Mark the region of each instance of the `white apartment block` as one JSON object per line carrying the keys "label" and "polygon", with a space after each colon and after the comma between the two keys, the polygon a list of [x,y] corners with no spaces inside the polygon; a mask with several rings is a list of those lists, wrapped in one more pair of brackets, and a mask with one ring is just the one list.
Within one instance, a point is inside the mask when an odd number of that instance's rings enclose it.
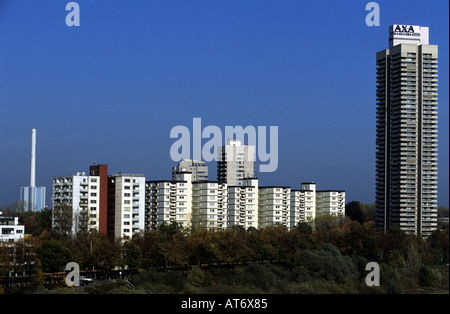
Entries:
{"label": "white apartment block", "polygon": [[192,174],[187,172],[179,172],[174,174],[174,180],[166,181],[148,181],[145,183],[146,187],[147,200],[146,201],[146,229],[155,229],[164,223],[176,222],[187,228],[191,227],[192,219]]}
{"label": "white apartment block", "polygon": [[316,184],[313,182],[306,182],[301,184],[301,190],[291,190],[291,219],[290,224],[291,228],[296,226],[298,223],[309,222],[313,222],[316,217]]}
{"label": "white apartment block", "polygon": [[114,187],[114,235],[115,239],[127,240],[131,239],[132,235],[144,229],[145,225],[145,177],[141,174],[124,174],[120,173],[109,176],[109,183]]}
{"label": "white apartment block", "polygon": [[306,182],[301,184],[301,190],[291,190],[291,217],[290,228],[295,227],[298,223],[309,222],[313,222],[316,217],[323,215],[327,215],[339,217],[345,216],[345,191],[341,190],[316,190],[316,184],[313,182]]}
{"label": "white apartment block", "polygon": [[229,186],[242,185],[245,178],[255,178],[255,146],[242,145],[239,140],[227,140],[227,145],[219,147],[218,151],[217,172],[217,180],[220,182],[227,183]]}
{"label": "white apartment block", "polygon": [[228,191],[226,183],[220,183],[212,181],[200,182],[193,183],[192,198],[192,209],[193,213],[192,218],[192,225],[195,227],[201,227],[209,229],[224,230],[228,225]]}
{"label": "white apartment block", "polygon": [[[56,177],[53,178],[52,193],[52,205],[53,211],[55,211],[61,203],[69,206],[72,208],[72,215],[73,219],[72,224],[72,233],[82,230],[98,229],[99,225],[98,212],[99,214],[99,201],[100,181],[98,176],[88,176],[83,172],[77,172],[77,174],[68,176]],[[59,222],[58,222],[54,212],[53,213],[53,217],[52,221],[54,229],[59,229]]]}
{"label": "white apartment block", "polygon": [[282,187],[277,186],[273,187],[259,187],[258,192],[258,224],[259,228],[263,228],[271,226],[277,226],[281,225],[290,228],[291,204],[291,191],[290,187]]}
{"label": "white apartment block", "polygon": [[316,212],[317,216],[326,215],[341,217],[345,216],[345,191],[337,190],[324,190],[316,192]]}
{"label": "white apartment block", "polygon": [[258,179],[252,178],[242,179],[242,185],[228,187],[228,227],[241,227],[247,230],[249,228],[258,228]]}
{"label": "white apartment block", "polygon": [[294,227],[300,222],[313,222],[317,216],[326,214],[336,216],[345,216],[345,191],[317,191],[315,182],[303,182],[300,190],[293,190],[287,186],[259,186],[258,178],[240,178],[240,184],[232,185],[219,181],[192,181],[192,173],[188,171],[173,171],[173,180],[151,181],[146,181],[145,220],[145,230],[154,230],[164,223],[176,222],[187,228],[203,228],[217,230],[222,230],[228,227],[248,229],[253,228],[257,229],[272,226],[284,226],[289,229]]}
{"label": "white apartment block", "polygon": [[[19,225],[18,218],[19,217],[0,217],[0,243],[3,242],[14,242],[24,238],[25,229],[24,225]],[[0,214],[1,216],[1,211]]]}

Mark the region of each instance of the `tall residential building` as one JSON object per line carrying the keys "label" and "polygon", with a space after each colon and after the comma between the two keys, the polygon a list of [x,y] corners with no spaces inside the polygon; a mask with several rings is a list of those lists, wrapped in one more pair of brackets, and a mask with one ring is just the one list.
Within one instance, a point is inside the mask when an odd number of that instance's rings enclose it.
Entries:
{"label": "tall residential building", "polygon": [[271,226],[277,226],[281,225],[290,228],[291,208],[291,188],[286,186],[266,186],[258,188],[258,227],[263,228]]}
{"label": "tall residential building", "polygon": [[228,139],[226,145],[219,147],[218,151],[217,172],[217,180],[222,183],[226,183],[230,186],[242,185],[245,178],[255,178],[255,146],[242,145],[239,140],[232,140]]}
{"label": "tall residential building", "polygon": [[223,230],[228,227],[228,191],[226,183],[220,183],[216,181],[204,181],[202,182],[194,182],[192,186],[192,223],[193,227],[199,227],[217,230]]}
{"label": "tall residential building", "polygon": [[209,180],[208,179],[208,167],[204,161],[201,161],[186,159],[179,161],[178,165],[172,168],[172,175],[173,181],[175,178],[177,173],[182,172],[190,172],[192,175],[192,182],[205,181]]}
{"label": "tall residential building", "polygon": [[116,239],[127,240],[131,239],[132,235],[145,228],[145,178],[143,174],[127,174],[120,173],[108,176],[108,201],[107,232],[109,236]]}
{"label": "tall residential building", "polygon": [[437,70],[438,46],[429,44],[428,27],[409,25],[395,25],[390,26],[389,48],[376,53],[377,78],[376,170],[376,222],[380,229],[389,230],[393,225],[397,225],[407,233],[427,236],[437,228],[437,85]]}
{"label": "tall residential building", "polygon": [[46,187],[35,186],[36,162],[36,129],[34,128],[32,129],[31,148],[31,161],[30,182],[30,186],[20,187],[20,199],[23,211],[40,211],[46,207]]}
{"label": "tall residential building", "polygon": [[345,217],[345,191],[341,190],[320,190],[316,192],[316,216],[326,215],[340,217]]}
{"label": "tall residential building", "polygon": [[98,191],[99,195],[98,214],[97,212],[98,218],[98,230],[100,233],[107,234],[107,215],[108,193],[108,177],[107,170],[108,168],[106,164],[95,164],[89,167],[89,175],[94,177],[98,177],[99,183]]}
{"label": "tall residential building", "polygon": [[145,221],[146,225],[145,229],[150,230],[155,229],[164,223],[176,222],[180,224],[184,227],[191,227],[192,223],[192,176],[190,172],[179,172],[174,175],[174,180],[160,181],[149,181],[145,182],[146,197],[145,204]]}
{"label": "tall residential building", "polygon": [[313,222],[316,217],[316,184],[313,182],[305,182],[301,184],[301,190],[291,190],[291,213],[290,226],[291,228],[296,227],[298,223]]}
{"label": "tall residential building", "polygon": [[242,185],[228,186],[228,227],[240,227],[246,230],[249,228],[258,228],[258,179],[252,178],[247,178],[242,180]]}
{"label": "tall residential building", "polygon": [[[79,231],[87,231],[99,228],[99,201],[100,181],[98,176],[88,176],[83,172],[79,172],[75,175],[56,177],[53,178],[52,199],[52,225],[55,230],[62,230],[62,227],[67,232],[75,233]],[[67,205],[67,209],[71,209],[71,226],[67,225],[68,213],[62,212],[62,205]],[[61,221],[62,218],[66,221]]]}

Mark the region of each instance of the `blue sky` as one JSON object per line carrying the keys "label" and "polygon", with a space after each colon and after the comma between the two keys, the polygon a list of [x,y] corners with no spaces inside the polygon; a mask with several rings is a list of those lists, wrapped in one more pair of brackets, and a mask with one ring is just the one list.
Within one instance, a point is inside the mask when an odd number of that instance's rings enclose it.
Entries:
{"label": "blue sky", "polygon": [[[174,126],[183,125],[192,130],[193,117],[201,117],[203,126],[214,125],[224,130],[225,126],[279,126],[279,164],[276,173],[259,173],[260,185],[287,185],[297,189],[303,181],[316,181],[318,189],[346,189],[346,201],[374,202],[375,188],[375,53],[388,47],[388,26],[397,23],[430,26],[430,43],[439,45],[439,205],[449,206],[449,98],[448,91],[449,1],[399,0],[377,1],[380,7],[380,27],[368,27],[365,23],[367,1],[231,0],[77,0],[80,7],[80,27],[69,27],[65,24],[67,0],[0,0],[0,204],[5,205],[19,199],[19,187],[29,185],[31,129],[37,127],[37,155],[36,184],[47,186],[47,203],[50,203],[52,177],[87,171],[93,161],[108,164],[109,172],[144,173],[148,180],[170,179],[173,162],[170,157],[170,147],[176,141],[168,136]],[[210,179],[216,179],[215,163],[210,163]]]}

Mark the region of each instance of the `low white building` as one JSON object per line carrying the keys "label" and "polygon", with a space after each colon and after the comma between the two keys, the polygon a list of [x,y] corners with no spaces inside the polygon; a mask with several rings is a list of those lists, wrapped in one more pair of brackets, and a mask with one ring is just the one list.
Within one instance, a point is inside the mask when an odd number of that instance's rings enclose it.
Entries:
{"label": "low white building", "polygon": [[0,242],[15,242],[24,237],[25,229],[24,225],[19,225],[18,221],[18,217],[0,217]]}

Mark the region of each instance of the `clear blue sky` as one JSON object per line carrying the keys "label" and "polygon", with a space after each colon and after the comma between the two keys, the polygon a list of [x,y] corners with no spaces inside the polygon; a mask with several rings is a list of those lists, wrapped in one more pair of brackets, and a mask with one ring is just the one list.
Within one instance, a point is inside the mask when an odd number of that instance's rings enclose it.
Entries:
{"label": "clear blue sky", "polygon": [[[430,27],[430,43],[439,45],[439,205],[449,206],[449,63],[449,2],[440,0],[391,0],[377,1],[380,7],[380,27],[368,27],[365,23],[367,1],[231,0],[78,0],[81,26],[75,27],[65,26],[67,0],[0,0],[0,204],[6,205],[19,199],[19,187],[29,185],[31,129],[37,127],[37,157],[36,184],[47,186],[47,203],[50,203],[52,177],[87,171],[94,160],[108,164],[110,173],[123,172],[144,173],[148,180],[170,179],[173,165],[169,152],[174,140],[168,136],[175,125],[184,125],[192,129],[193,117],[202,117],[202,125],[231,126],[279,126],[279,166],[276,172],[258,174],[262,185],[287,185],[297,189],[303,181],[316,181],[318,189],[342,189],[347,191],[346,201],[374,202],[375,188],[375,53],[388,47],[388,26],[397,22]],[[215,163],[210,163],[210,179],[216,179]]]}

